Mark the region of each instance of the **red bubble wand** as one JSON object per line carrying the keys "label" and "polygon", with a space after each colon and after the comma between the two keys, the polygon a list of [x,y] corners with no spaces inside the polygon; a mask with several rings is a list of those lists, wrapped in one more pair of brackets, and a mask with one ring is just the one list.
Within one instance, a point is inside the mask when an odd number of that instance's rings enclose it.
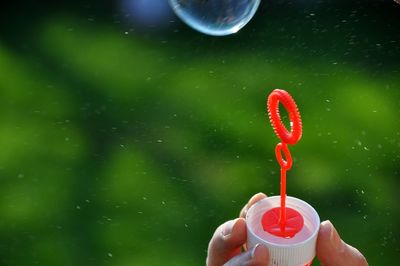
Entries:
{"label": "red bubble wand", "polygon": [[[300,114],[296,104],[288,92],[276,88],[269,96],[267,101],[267,105],[270,121],[275,132],[281,142],[276,145],[275,152],[277,160],[281,168],[281,186],[280,193],[281,198],[280,207],[271,209],[263,215],[262,220],[263,229],[268,232],[276,236],[287,238],[291,238],[301,230],[304,224],[304,220],[301,214],[294,209],[286,207],[286,172],[292,168],[292,158],[287,144],[293,145],[298,142],[302,135],[302,126]],[[281,103],[286,109],[289,115],[290,123],[290,133],[286,128],[281,119],[279,112],[279,103]],[[285,159],[283,159],[282,152],[284,153]]]}

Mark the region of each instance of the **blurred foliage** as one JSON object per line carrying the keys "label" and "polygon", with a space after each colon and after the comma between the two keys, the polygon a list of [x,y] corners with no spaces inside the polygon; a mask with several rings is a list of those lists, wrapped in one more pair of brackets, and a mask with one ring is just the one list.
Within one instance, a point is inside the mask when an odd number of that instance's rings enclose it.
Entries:
{"label": "blurred foliage", "polygon": [[273,152],[277,141],[267,119],[265,104],[267,94],[276,87],[290,90],[300,108],[304,127],[303,138],[292,150],[295,165],[288,175],[288,194],[305,200],[316,208],[322,219],[330,219],[346,241],[361,250],[372,265],[390,265],[399,258],[400,210],[398,204],[400,137],[399,113],[400,93],[400,38],[399,7],[387,2],[339,5],[328,2],[324,8],[314,10],[308,5],[303,7],[279,0],[277,4],[263,6],[254,20],[237,35],[220,38],[209,37],[192,31],[176,22],[173,27],[162,32],[139,30],[115,18],[116,8],[96,8],[85,3],[85,12],[75,12],[81,6],[75,2],[64,9],[52,5],[20,20],[7,21],[14,13],[2,17],[0,44],[0,144],[0,262],[6,265],[204,265],[208,240],[219,223],[235,217],[252,194],[262,191],[270,195],[277,194],[279,189],[279,171]]}

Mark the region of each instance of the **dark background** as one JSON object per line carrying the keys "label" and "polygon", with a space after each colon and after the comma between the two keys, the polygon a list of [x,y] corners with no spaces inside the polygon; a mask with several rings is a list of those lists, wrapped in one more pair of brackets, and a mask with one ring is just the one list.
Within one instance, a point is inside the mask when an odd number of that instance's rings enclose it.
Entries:
{"label": "dark background", "polygon": [[137,11],[129,10],[118,1],[26,1],[2,4],[0,14],[0,265],[204,265],[208,241],[218,225],[237,216],[241,208],[253,194],[260,191],[275,196],[279,191],[279,169],[273,153],[277,142],[267,118],[265,100],[270,91],[276,88],[286,89],[294,96],[303,117],[303,139],[291,149],[295,164],[288,175],[288,194],[303,199],[315,207],[323,220],[330,219],[346,241],[359,249],[373,265],[394,265],[400,254],[399,162],[400,140],[399,112],[400,98],[400,6],[392,1],[263,1],[253,20],[237,34],[220,38],[203,35],[187,27],[168,11],[165,19],[140,21]]}

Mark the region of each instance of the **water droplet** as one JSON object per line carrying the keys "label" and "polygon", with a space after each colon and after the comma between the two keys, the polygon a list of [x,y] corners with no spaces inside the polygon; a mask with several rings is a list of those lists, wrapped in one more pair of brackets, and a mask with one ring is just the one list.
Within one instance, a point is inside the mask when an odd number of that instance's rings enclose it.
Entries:
{"label": "water droplet", "polygon": [[232,34],[237,32],[251,20],[259,6],[260,0],[169,0],[170,3],[177,16],[181,18],[186,24],[198,31],[210,35],[219,36]]}

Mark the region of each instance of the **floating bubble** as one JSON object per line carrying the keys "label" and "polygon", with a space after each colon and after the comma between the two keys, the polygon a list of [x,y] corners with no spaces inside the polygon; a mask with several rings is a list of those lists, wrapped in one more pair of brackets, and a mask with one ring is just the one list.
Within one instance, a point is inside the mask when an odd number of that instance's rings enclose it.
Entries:
{"label": "floating bubble", "polygon": [[232,34],[237,32],[251,20],[255,13],[260,3],[260,0],[169,0],[170,3],[175,13],[187,24],[196,30],[209,35],[219,36]]}

